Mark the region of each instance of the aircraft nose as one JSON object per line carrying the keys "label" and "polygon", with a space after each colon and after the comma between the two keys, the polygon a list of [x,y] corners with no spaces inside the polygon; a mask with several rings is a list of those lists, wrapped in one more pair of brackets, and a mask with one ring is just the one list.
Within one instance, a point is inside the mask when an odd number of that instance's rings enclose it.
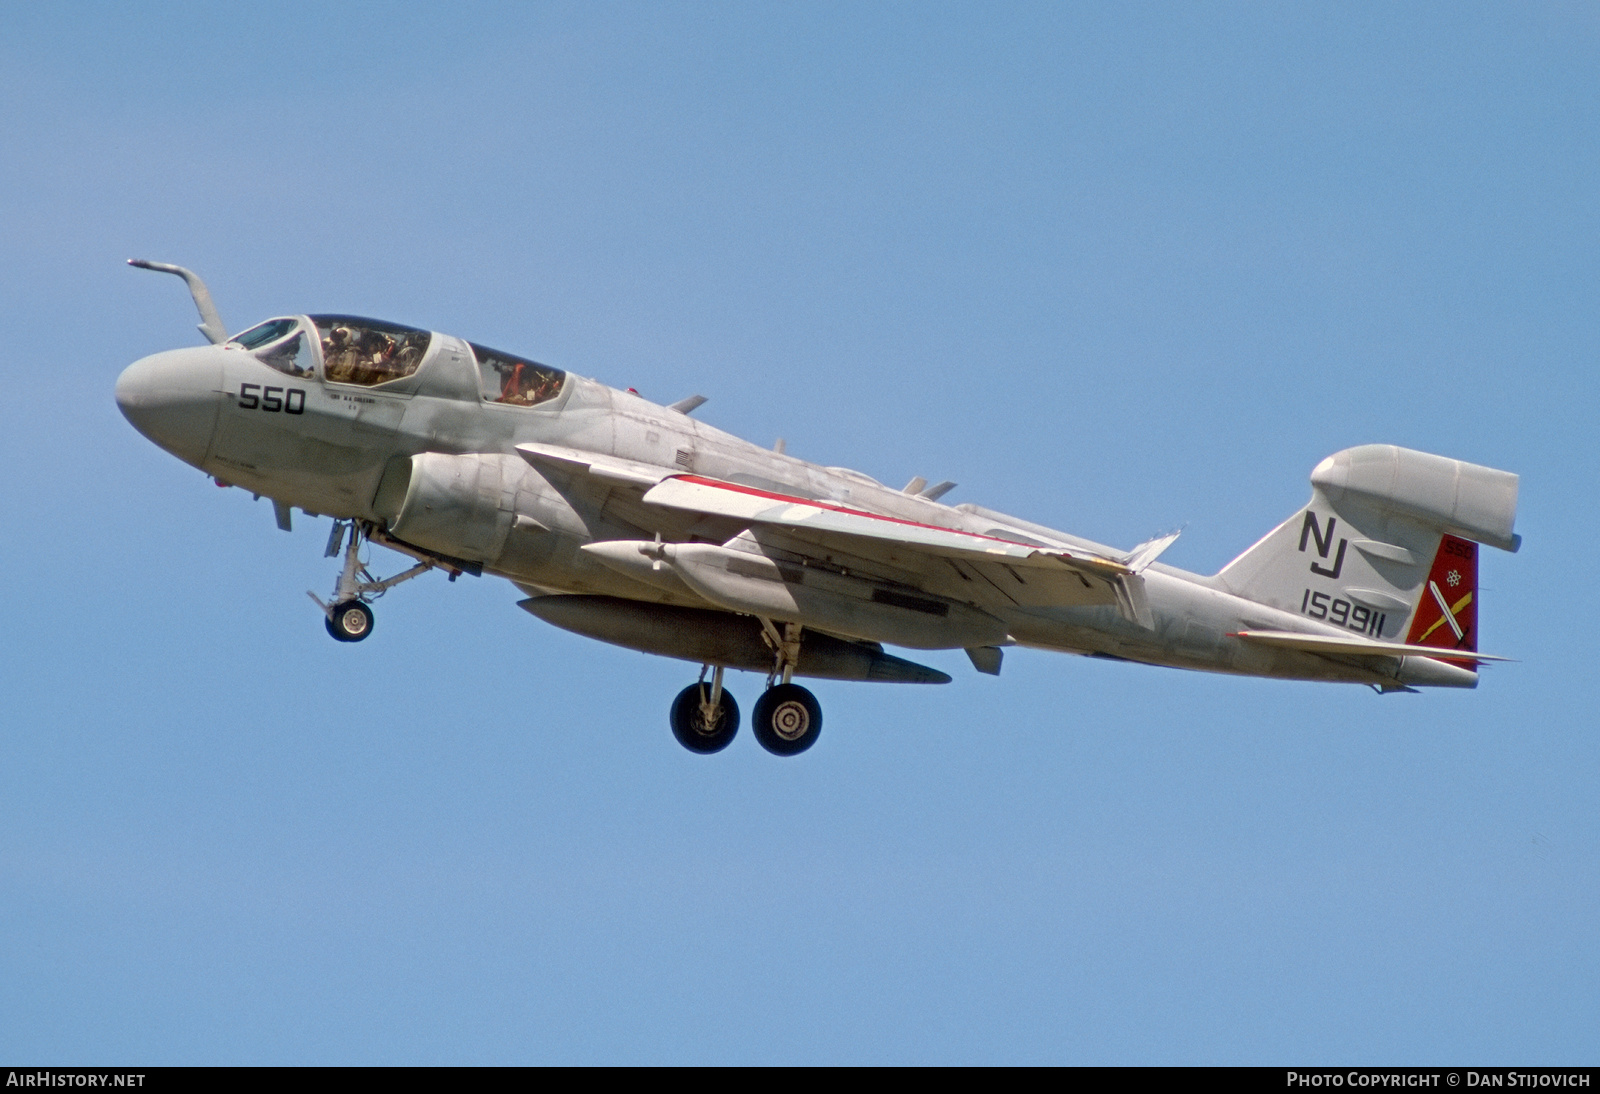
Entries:
{"label": "aircraft nose", "polygon": [[115,397],[121,412],[138,431],[159,446],[191,464],[199,466],[206,456],[215,430],[219,411],[222,370],[218,349],[209,346],[163,352],[140,359],[127,367],[116,382]]}

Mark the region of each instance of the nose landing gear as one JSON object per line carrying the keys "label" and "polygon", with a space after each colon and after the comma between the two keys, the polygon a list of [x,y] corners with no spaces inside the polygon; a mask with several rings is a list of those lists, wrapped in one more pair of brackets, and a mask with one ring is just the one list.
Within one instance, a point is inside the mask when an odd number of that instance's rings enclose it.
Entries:
{"label": "nose landing gear", "polygon": [[374,616],[367,602],[380,596],[390,588],[434,568],[437,563],[424,559],[413,567],[391,578],[380,581],[375,579],[360,560],[359,547],[364,536],[370,539],[371,530],[359,522],[335,521],[324,557],[338,556],[347,528],[349,533],[343,568],[336,584],[331,603],[325,602],[312,591],[307,593],[323,612],[327,631],[338,642],[359,642],[369,636],[374,626]]}

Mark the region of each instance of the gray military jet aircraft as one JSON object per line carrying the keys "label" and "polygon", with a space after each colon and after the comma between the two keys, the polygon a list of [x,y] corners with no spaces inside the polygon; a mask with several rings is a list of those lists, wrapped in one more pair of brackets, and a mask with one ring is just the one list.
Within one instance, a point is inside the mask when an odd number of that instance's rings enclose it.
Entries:
{"label": "gray military jet aircraft", "polygon": [[[998,674],[1006,645],[1245,675],[1367,684],[1380,691],[1476,686],[1478,663],[1500,659],[1477,652],[1477,544],[1516,551],[1517,475],[1389,445],[1365,445],[1331,455],[1311,471],[1312,500],[1212,577],[1157,563],[1174,534],[1121,551],[970,504],[941,504],[952,484],[915,480],[897,491],[851,469],[819,466],[754,445],[692,419],[699,395],[665,406],[537,362],[447,335],[348,315],[288,315],[229,336],[201,279],[185,268],[136,260],[131,264],[184,277],[211,345],[160,352],[129,365],[115,385],[120,410],[148,439],[217,480],[272,498],[280,528],[290,529],[291,508],[335,518],[326,554],[344,561],[330,600],[315,599],[333,639],[360,642],[373,632],[370,598],[428,570],[504,576],[528,596],[519,605],[546,622],[603,641],[701,664],[700,679],[676,697],[669,722],[678,741],[697,753],[719,752],[736,735],[740,711],[723,684],[726,668],[765,672],[768,685],[754,706],[754,735],[773,754],[796,755],[816,742],[823,720],[816,700],[794,677],[947,684],[949,675],[884,652],[884,646],[965,650],[978,672]],[[373,579],[360,556],[363,542],[409,555],[417,564],[387,581]]]}

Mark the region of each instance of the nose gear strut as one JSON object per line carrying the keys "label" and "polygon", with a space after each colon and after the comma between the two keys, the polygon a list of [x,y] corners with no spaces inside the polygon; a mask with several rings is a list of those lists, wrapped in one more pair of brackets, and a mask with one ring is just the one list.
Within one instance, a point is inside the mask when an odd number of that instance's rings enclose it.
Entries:
{"label": "nose gear strut", "polygon": [[323,612],[328,633],[339,642],[359,642],[371,633],[374,620],[368,602],[381,596],[389,589],[439,566],[437,562],[427,559],[391,578],[377,581],[360,560],[359,548],[363,538],[372,539],[374,528],[362,521],[336,521],[328,542],[325,557],[336,557],[347,530],[349,534],[343,566],[330,602],[325,602],[309,589],[307,594]]}

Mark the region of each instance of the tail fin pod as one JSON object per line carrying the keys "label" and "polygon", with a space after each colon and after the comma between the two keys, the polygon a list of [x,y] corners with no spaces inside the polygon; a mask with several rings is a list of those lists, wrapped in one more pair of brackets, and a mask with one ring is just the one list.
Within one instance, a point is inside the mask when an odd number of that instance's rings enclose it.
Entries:
{"label": "tail fin pod", "polygon": [[[1463,618],[1451,606],[1472,612],[1471,647],[1451,627],[1443,636],[1436,628],[1423,644],[1465,649],[1476,647],[1476,542],[1516,551],[1520,539],[1513,532],[1519,478],[1511,473],[1388,445],[1368,445],[1346,450],[1322,460],[1312,472],[1313,495],[1307,506],[1225,567],[1217,577],[1237,595],[1383,640],[1412,639],[1435,620],[1447,628],[1446,614],[1460,626]],[[1446,602],[1440,607],[1428,587],[1453,571],[1444,561],[1455,560],[1456,587],[1438,586]],[[1453,550],[1471,554],[1470,569],[1462,556]]]}
{"label": "tail fin pod", "polygon": [[1367,445],[1348,449],[1322,460],[1310,475],[1312,484],[1336,510],[1350,504],[1410,517],[1427,526],[1515,553],[1521,540],[1513,533],[1519,481],[1515,474],[1390,445]]}

